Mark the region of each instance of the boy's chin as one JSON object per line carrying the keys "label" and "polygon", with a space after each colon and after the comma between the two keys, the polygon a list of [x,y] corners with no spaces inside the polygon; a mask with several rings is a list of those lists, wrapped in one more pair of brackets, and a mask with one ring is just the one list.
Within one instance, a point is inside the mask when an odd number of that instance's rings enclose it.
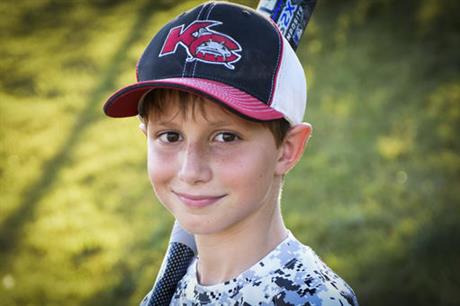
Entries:
{"label": "boy's chin", "polygon": [[200,220],[201,221],[196,220],[196,221],[192,220],[188,219],[190,220],[178,220],[182,228],[184,229],[191,234],[196,235],[207,235],[216,234],[224,230],[224,229],[221,224],[213,224],[212,222]]}

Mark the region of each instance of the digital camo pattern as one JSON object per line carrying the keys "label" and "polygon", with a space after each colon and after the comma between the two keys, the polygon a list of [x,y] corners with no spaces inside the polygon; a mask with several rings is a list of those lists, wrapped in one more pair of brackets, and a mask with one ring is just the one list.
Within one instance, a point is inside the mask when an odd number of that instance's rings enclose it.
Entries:
{"label": "digital camo pattern", "polygon": [[295,305],[326,306],[358,306],[357,299],[352,289],[328,267],[319,258],[310,248],[300,243],[290,232],[289,236],[272,251],[260,261],[234,279],[220,284],[209,286],[202,286],[197,282],[196,271],[197,258],[195,257],[188,269],[186,274],[179,283],[170,305]]}

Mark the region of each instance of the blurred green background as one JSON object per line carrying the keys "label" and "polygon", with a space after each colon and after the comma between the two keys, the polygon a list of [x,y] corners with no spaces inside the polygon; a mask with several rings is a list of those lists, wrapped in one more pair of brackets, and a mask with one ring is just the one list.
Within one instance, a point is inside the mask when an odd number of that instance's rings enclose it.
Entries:
{"label": "blurred green background", "polygon": [[[460,43],[459,0],[414,0],[320,0],[298,51],[309,81],[309,102],[306,120],[314,125],[314,135],[300,164],[287,178],[283,206],[286,223],[301,241],[309,245],[354,288],[362,305],[460,305],[460,185],[459,125],[460,121]],[[136,305],[152,285],[164,253],[173,219],[155,199],[146,175],[145,157],[146,145],[135,118],[115,120],[104,117],[101,108],[105,98],[116,89],[135,80],[135,64],[143,49],[162,24],[180,12],[202,1],[147,0],[143,1],[85,0],[7,0],[0,3],[0,204],[0,305]],[[237,1],[255,7],[257,1]]]}

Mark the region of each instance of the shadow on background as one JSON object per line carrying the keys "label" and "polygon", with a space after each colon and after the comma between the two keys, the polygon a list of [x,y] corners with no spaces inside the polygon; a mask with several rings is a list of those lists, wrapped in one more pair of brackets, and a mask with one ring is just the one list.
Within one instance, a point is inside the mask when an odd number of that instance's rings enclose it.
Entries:
{"label": "shadow on background", "polygon": [[[381,164],[381,168],[372,167],[367,155],[362,157],[345,179],[354,181],[361,171],[377,170],[372,177],[379,191],[375,200],[385,207],[382,212],[394,211],[386,220],[382,215],[372,222],[370,218],[349,232],[343,232],[338,234],[353,237],[344,243],[352,247],[357,258],[367,257],[365,262],[355,261],[355,279],[350,280],[361,304],[378,306],[395,305],[435,305],[452,306],[460,304],[460,299],[455,288],[460,288],[460,192],[460,142],[457,135],[460,130],[460,58],[457,54],[460,47],[460,19],[456,16],[460,8],[459,1],[397,1],[393,0],[373,1],[340,1],[332,0],[320,2],[318,9],[329,10],[328,20],[345,20],[346,31],[351,37],[353,32],[360,34],[368,26],[373,35],[383,41],[378,50],[371,54],[375,59],[390,58],[392,63],[400,63],[401,71],[396,69],[378,89],[396,85],[394,95],[389,96],[380,107],[368,97],[362,97],[363,106],[357,104],[352,121],[367,121],[368,130],[375,129],[377,135],[391,134],[397,137],[406,133],[405,126],[415,131],[414,142],[410,144],[402,142],[401,146],[413,147],[407,153],[377,160],[374,164]],[[379,243],[385,244],[392,240],[394,244],[376,254],[360,256],[364,242],[358,239],[379,226],[387,233],[384,241],[374,240],[375,249],[379,249]],[[386,182],[382,179],[386,169],[399,168],[409,172],[406,190],[401,191],[395,188],[397,178]],[[408,84],[393,84],[392,78],[398,79],[400,71],[404,73],[404,60],[413,55],[400,52],[405,50],[418,52],[412,56],[420,60],[409,67]],[[373,139],[365,138],[365,142],[353,153],[359,155],[368,150]],[[373,77],[367,74],[360,89],[365,93],[372,94],[366,87],[372,85]],[[385,61],[373,63],[374,73],[385,75]],[[350,142],[356,145],[360,135],[357,129],[346,130],[352,135]],[[356,186],[356,191],[365,192],[367,185]],[[390,37],[391,42],[383,43]],[[353,184],[347,182],[346,188]],[[346,11],[351,12],[344,18]],[[391,147],[388,141],[386,148]]]}
{"label": "shadow on background", "polygon": [[[139,284],[140,276],[145,268],[153,264],[148,261],[142,261],[134,268],[123,262],[119,262],[112,268],[120,275],[119,280],[116,284],[98,292],[81,302],[81,305],[90,306],[97,306],[101,305],[101,300],[105,304],[116,306],[130,305],[129,304],[135,291],[142,287],[152,288],[156,275],[148,275],[149,283],[145,284]],[[137,245],[126,254],[127,257],[137,252],[141,253],[145,247],[154,250],[161,249],[165,238],[170,234],[170,230],[173,226],[164,220],[160,220],[160,224],[157,231],[149,234],[149,238],[145,245]],[[135,302],[140,303],[141,299]],[[144,294],[149,293],[146,290]]]}
{"label": "shadow on background", "polygon": [[458,218],[446,211],[442,211],[435,216],[432,221],[417,231],[415,239],[408,239],[404,249],[400,252],[379,254],[379,258],[370,264],[359,267],[362,273],[359,287],[355,288],[360,294],[360,300],[362,305],[384,306],[389,305],[409,305],[413,306],[432,305],[453,306],[459,304],[459,297],[455,293],[460,285],[460,280],[458,274],[460,270],[460,263],[458,259],[460,240],[460,227]]}
{"label": "shadow on background", "polygon": [[[55,156],[44,164],[41,176],[34,185],[27,187],[22,201],[14,212],[10,214],[0,226],[0,250],[4,255],[2,265],[8,266],[8,260],[7,254],[13,255],[15,247],[20,243],[23,229],[26,224],[35,217],[36,204],[52,187],[61,168],[69,159],[70,154],[81,139],[85,129],[98,120],[104,119],[101,108],[101,102],[107,97],[107,92],[115,88],[117,79],[121,72],[128,50],[144,35],[144,26],[155,11],[160,11],[174,6],[172,1],[146,1],[139,9],[136,21],[122,42],[120,47],[110,60],[107,69],[100,74],[100,82],[89,95],[86,103],[65,141]],[[44,7],[34,10],[32,15],[26,15],[27,27],[18,29],[18,34],[26,32],[40,25],[40,21],[47,21],[46,26],[54,26],[66,21],[51,17],[56,16],[65,17],[64,11],[70,9],[71,3],[64,2],[60,4],[49,4]],[[117,4],[116,2],[106,1],[100,1],[95,3],[104,8]],[[33,81],[22,81],[15,84],[19,86],[33,87]],[[16,83],[9,83],[10,87]]]}

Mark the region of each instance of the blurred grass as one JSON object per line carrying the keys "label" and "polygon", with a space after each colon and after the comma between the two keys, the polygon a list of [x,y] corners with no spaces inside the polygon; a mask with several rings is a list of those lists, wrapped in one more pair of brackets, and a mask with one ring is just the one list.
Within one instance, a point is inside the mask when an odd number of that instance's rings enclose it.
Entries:
{"label": "blurred grass", "polygon": [[[362,305],[460,305],[457,289],[460,285],[459,156],[460,79],[459,70],[460,24],[455,15],[460,6],[456,1],[353,0],[346,3],[335,0],[321,0],[318,5],[298,53],[306,70],[309,83],[309,102],[306,119],[313,124],[314,134],[304,158],[288,177],[284,193],[283,208],[287,224],[300,240],[314,248],[320,256],[353,286]],[[19,3],[9,1],[0,3],[0,172],[0,299],[3,305],[136,305],[151,285],[164,253],[172,220],[155,199],[145,172],[145,146],[142,134],[138,132],[136,119],[109,120],[100,111],[104,99],[114,90],[135,80],[134,68],[138,57],[151,37],[166,20],[201,1],[89,1],[26,0]],[[257,1],[238,1],[255,7]]]}

